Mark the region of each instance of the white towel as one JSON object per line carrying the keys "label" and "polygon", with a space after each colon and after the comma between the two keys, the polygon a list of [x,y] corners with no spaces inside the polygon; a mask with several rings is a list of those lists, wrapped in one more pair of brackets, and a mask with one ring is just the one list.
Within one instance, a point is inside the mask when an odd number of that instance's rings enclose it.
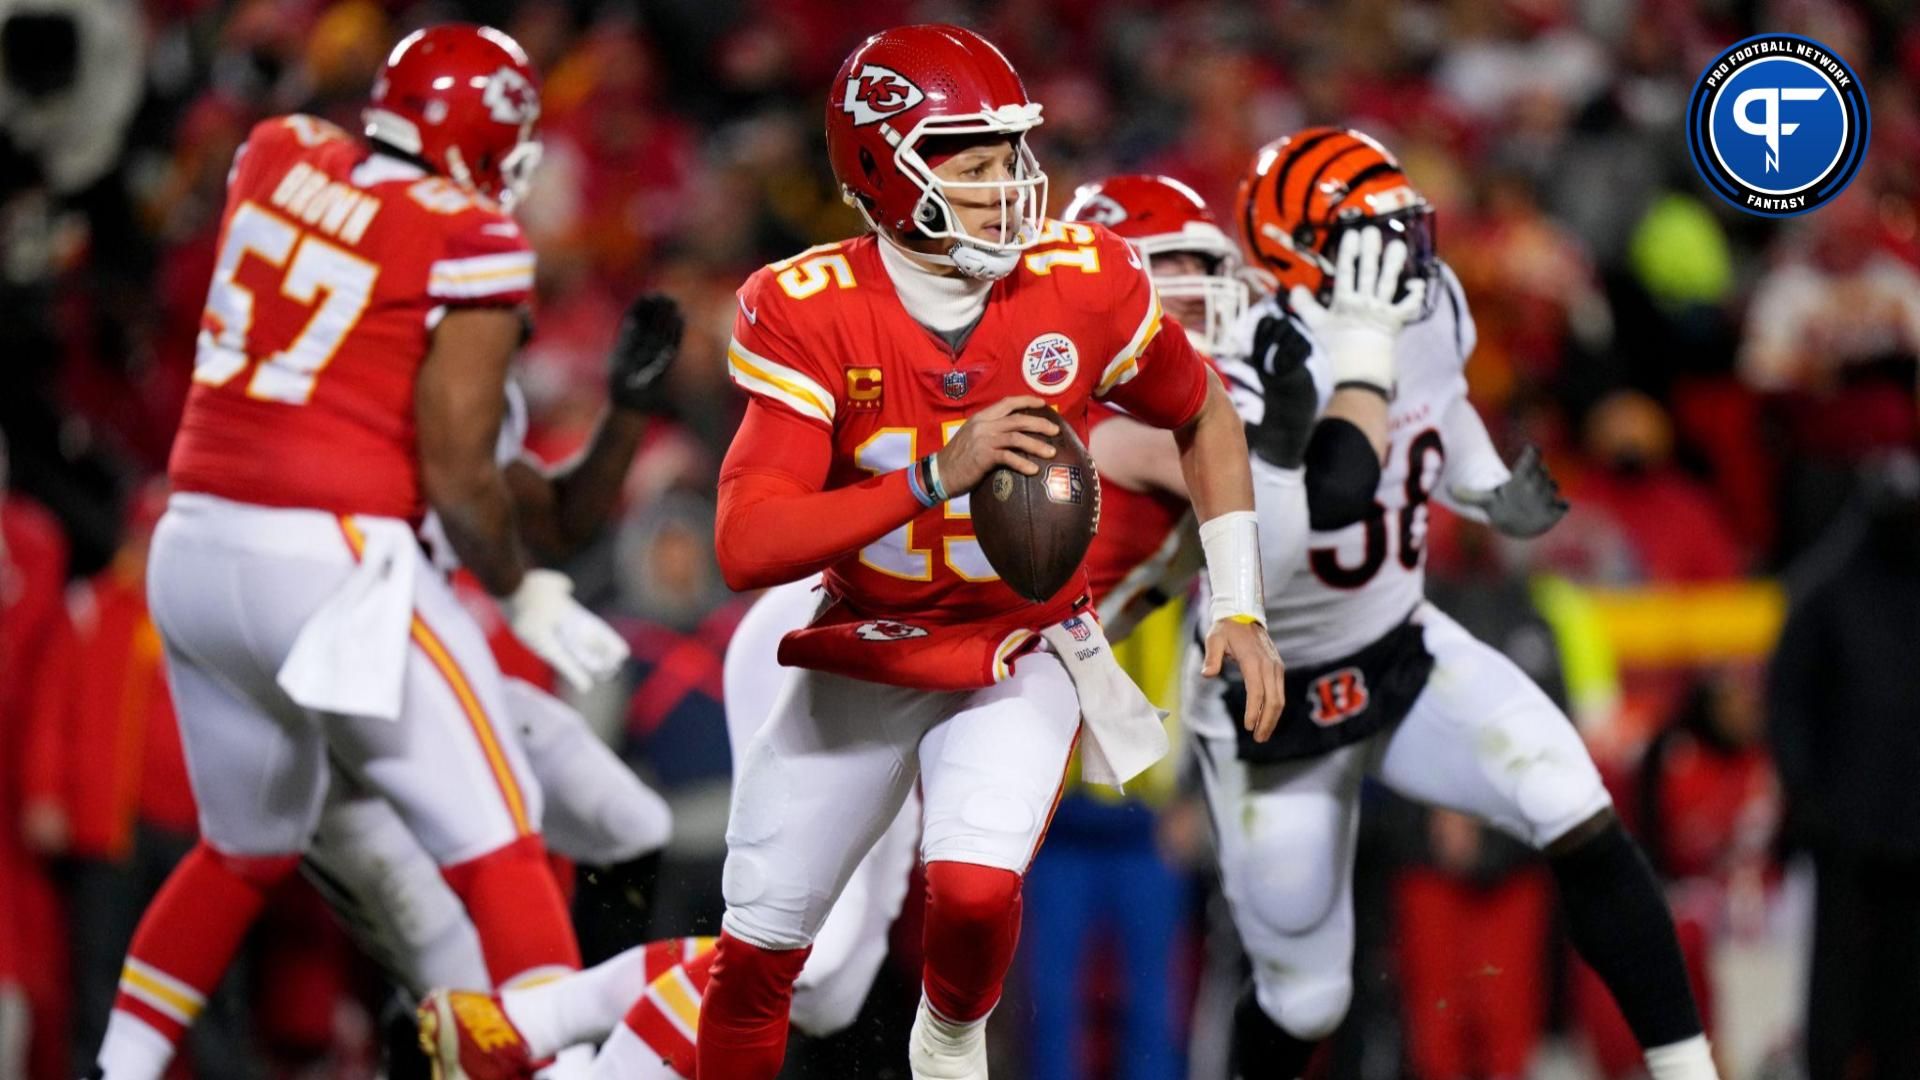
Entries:
{"label": "white towel", "polygon": [[1081,773],[1085,781],[1119,788],[1167,755],[1171,745],[1164,726],[1166,713],[1155,707],[1117,662],[1098,622],[1088,612],[1040,630],[1043,638],[1063,662],[1075,686],[1082,714]]}
{"label": "white towel", "polygon": [[277,682],[297,704],[319,711],[397,721],[401,711],[414,597],[414,575],[419,555],[412,530],[397,520],[355,518],[365,538],[358,567],[304,624],[277,675]]}

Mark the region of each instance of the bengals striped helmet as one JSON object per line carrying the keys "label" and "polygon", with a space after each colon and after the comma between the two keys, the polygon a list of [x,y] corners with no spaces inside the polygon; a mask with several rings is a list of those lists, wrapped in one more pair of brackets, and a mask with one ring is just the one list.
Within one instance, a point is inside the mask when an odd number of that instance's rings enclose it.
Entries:
{"label": "bengals striped helmet", "polygon": [[1411,185],[1397,159],[1374,138],[1353,129],[1314,127],[1277,139],[1261,149],[1239,187],[1237,201],[1243,243],[1251,261],[1275,275],[1282,293],[1298,284],[1323,295],[1330,284],[1339,237],[1351,227],[1373,225],[1386,231],[1385,241],[1403,240],[1408,246],[1407,276],[1429,277],[1436,268],[1433,214],[1430,204]]}

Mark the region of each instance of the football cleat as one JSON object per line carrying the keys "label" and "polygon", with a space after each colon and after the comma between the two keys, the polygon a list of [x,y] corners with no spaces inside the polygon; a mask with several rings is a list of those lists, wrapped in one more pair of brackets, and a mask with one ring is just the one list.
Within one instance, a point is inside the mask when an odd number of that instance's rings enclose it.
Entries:
{"label": "football cleat", "polygon": [[497,997],[479,992],[437,989],[422,1000],[417,1010],[420,1046],[432,1064],[435,1080],[526,1080],[533,1075],[534,1067],[527,1043],[504,1012]]}

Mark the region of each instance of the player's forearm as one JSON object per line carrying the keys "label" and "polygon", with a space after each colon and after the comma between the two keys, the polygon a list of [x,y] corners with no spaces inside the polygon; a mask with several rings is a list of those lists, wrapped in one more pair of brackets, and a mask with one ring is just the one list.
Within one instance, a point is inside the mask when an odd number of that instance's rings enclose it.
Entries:
{"label": "player's forearm", "polygon": [[742,472],[724,477],[720,485],[716,525],[716,554],[724,578],[731,588],[742,591],[783,584],[813,574],[906,524],[925,509],[913,493],[905,470],[897,470],[853,485],[821,491],[808,491],[797,480],[772,472]]}
{"label": "player's forearm", "polygon": [[518,587],[529,565],[516,518],[514,501],[502,471],[490,462],[483,467],[452,468],[427,465],[422,471],[428,499],[460,561],[493,596],[510,596]]}
{"label": "player's forearm", "polygon": [[1357,386],[1342,386],[1334,391],[1322,417],[1346,420],[1366,436],[1377,457],[1384,461],[1389,439],[1387,399],[1379,392],[1369,387]]}
{"label": "player's forearm", "polygon": [[646,428],[646,417],[631,410],[612,408],[606,412],[587,447],[577,457],[547,476],[551,495],[538,522],[522,520],[523,530],[542,557],[557,560],[569,557],[591,542],[604,528],[620,494]]}
{"label": "player's forearm", "polygon": [[1209,379],[1208,395],[1196,419],[1175,432],[1181,470],[1197,519],[1202,523],[1230,512],[1252,510],[1254,506],[1249,456],[1243,423],[1217,379]]}

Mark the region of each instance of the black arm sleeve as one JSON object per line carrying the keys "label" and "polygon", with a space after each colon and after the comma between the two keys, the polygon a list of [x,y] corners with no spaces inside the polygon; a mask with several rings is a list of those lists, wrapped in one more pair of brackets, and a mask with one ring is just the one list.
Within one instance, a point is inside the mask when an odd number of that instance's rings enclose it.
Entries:
{"label": "black arm sleeve", "polygon": [[1305,481],[1311,528],[1320,531],[1337,529],[1363,520],[1372,506],[1381,476],[1381,464],[1365,434],[1348,420],[1337,418],[1323,418],[1314,427],[1304,455]]}

